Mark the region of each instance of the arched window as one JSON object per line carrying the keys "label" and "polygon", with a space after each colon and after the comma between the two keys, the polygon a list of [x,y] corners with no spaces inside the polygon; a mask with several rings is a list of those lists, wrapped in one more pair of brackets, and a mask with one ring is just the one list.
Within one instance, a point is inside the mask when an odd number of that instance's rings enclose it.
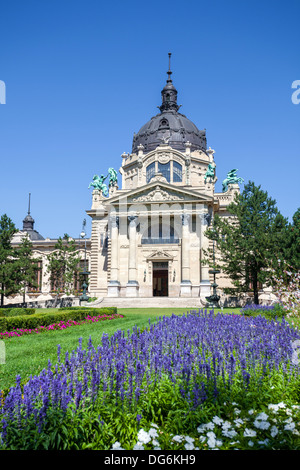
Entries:
{"label": "arched window", "polygon": [[175,161],[173,161],[173,182],[182,182],[182,166],[178,163]]}
{"label": "arched window", "polygon": [[148,166],[146,170],[146,182],[149,183],[151,179],[155,174],[155,162],[154,162],[149,165]]}
{"label": "arched window", "polygon": [[158,162],[158,171],[165,177],[168,182],[170,182],[170,162],[163,164]]}

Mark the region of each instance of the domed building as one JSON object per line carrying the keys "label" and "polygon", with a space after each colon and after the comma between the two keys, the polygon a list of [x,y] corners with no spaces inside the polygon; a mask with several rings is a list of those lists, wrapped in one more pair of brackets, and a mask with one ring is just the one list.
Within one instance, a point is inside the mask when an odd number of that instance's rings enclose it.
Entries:
{"label": "domed building", "polygon": [[134,134],[131,153],[124,153],[119,171],[122,178],[122,185],[119,189],[115,181],[110,183],[108,197],[95,185],[92,208],[86,212],[92,219],[90,279],[90,295],[103,298],[109,303],[114,296],[114,303],[118,305],[117,298],[144,298],[149,300],[154,298],[178,299],[182,297],[192,305],[198,305],[206,302],[205,298],[211,294],[211,280],[208,266],[203,263],[204,252],[209,242],[204,233],[215,211],[227,216],[226,207],[233,199],[235,191],[239,191],[238,185],[231,186],[226,193],[215,193],[216,167],[214,160],[214,150],[207,147],[205,130],[199,130],[195,124],[179,111],[180,107],[177,103],[177,91],[171,78],[170,61],[166,85],[161,92],[162,101],[159,108],[160,112],[153,117]]}
{"label": "domed building", "polygon": [[[127,306],[178,306],[191,307],[207,305],[206,297],[212,294],[212,275],[204,261],[204,251],[209,247],[209,240],[204,236],[215,212],[224,217],[228,216],[227,207],[233,200],[239,186],[233,183],[221,193],[215,193],[216,173],[216,164],[214,160],[214,150],[207,148],[206,131],[200,129],[180,111],[177,101],[177,91],[171,78],[170,55],[167,81],[161,92],[161,103],[158,114],[154,116],[133,135],[131,152],[123,154],[120,168],[121,184],[119,189],[117,173],[113,168],[109,168],[109,182],[106,186],[106,177],[95,175],[90,185],[94,188],[92,192],[92,208],[86,211],[92,219],[92,230],[90,239],[75,239],[84,267],[87,261],[89,274],[88,296],[97,298],[96,304],[106,305]],[[42,237],[34,228],[34,221],[29,211],[23,222],[23,229],[15,235],[13,244],[17,245],[26,234],[32,241],[35,257],[39,259],[38,288],[28,288],[26,300],[47,301],[49,306],[54,295],[47,267],[48,256],[55,248],[56,240]],[[228,284],[228,279],[218,275],[219,292]],[[74,278],[74,284],[79,293],[82,284]],[[142,299],[138,305],[138,298]]]}

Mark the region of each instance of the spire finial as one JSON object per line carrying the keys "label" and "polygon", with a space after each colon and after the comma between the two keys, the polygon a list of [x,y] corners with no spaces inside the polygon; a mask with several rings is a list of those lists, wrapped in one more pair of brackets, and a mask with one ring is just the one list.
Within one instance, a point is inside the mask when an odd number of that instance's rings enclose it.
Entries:
{"label": "spire finial", "polygon": [[28,208],[28,215],[30,215],[30,203],[31,193],[29,193],[29,197]]}
{"label": "spire finial", "polygon": [[168,75],[169,76],[167,81],[169,82],[173,81],[171,79],[171,73],[172,75],[171,68],[171,55],[173,55],[169,52],[168,54],[169,58],[169,69],[167,73]]}

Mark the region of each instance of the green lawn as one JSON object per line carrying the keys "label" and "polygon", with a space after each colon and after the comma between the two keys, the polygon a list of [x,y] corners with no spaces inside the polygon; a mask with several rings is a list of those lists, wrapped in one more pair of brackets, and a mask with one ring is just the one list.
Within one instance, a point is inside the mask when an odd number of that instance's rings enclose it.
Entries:
{"label": "green lawn", "polygon": [[[61,357],[64,358],[65,352],[74,350],[78,347],[78,338],[83,337],[83,347],[85,347],[90,336],[94,345],[100,344],[103,333],[111,335],[116,331],[120,329],[126,331],[131,330],[134,326],[143,327],[148,325],[148,320],[155,322],[160,316],[176,314],[182,314],[191,309],[173,308],[147,308],[143,309],[133,308],[128,309],[118,309],[118,313],[125,314],[124,318],[72,327],[59,331],[51,331],[41,334],[34,334],[26,336],[13,338],[5,340],[6,354],[6,364],[0,364],[0,390],[14,385],[15,381],[16,375],[20,375],[22,381],[29,377],[37,374],[48,365],[48,359],[52,364],[57,362],[57,346],[61,344]],[[231,309],[223,309],[223,313],[239,313],[239,309]],[[48,313],[55,311],[55,309],[47,309]]]}

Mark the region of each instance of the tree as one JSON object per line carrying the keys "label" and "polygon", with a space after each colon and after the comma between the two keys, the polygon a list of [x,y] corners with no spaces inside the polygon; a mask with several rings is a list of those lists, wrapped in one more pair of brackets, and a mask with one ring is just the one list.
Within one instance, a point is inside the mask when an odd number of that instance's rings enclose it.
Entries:
{"label": "tree", "polygon": [[55,245],[54,250],[47,258],[48,260],[48,267],[47,269],[50,274],[50,281],[53,291],[57,293],[55,305],[57,305],[57,301],[60,294],[64,292],[68,295],[74,293],[74,277],[78,270],[78,266],[81,258],[78,255],[77,248],[74,240],[71,240],[67,233],[63,238],[60,237]]}
{"label": "tree", "polygon": [[294,215],[293,214],[292,223],[288,224],[287,231],[285,238],[284,249],[284,258],[285,262],[289,264],[289,270],[296,272],[300,272],[300,208],[298,208]]}
{"label": "tree", "polygon": [[10,218],[5,214],[1,216],[0,223],[0,284],[1,306],[5,305],[4,304],[4,296],[14,295],[17,291],[17,286],[15,280],[15,266],[14,264],[15,260],[14,256],[15,252],[11,244],[12,239],[17,230],[14,224]]}
{"label": "tree", "polygon": [[21,292],[23,295],[23,303],[25,303],[25,297],[26,289],[30,286],[37,287],[37,283],[36,279],[38,268],[38,262],[39,260],[32,257],[32,243],[28,236],[25,236],[22,240],[21,244],[15,251],[15,263],[16,277],[18,281],[18,292]]}
{"label": "tree", "polygon": [[[259,304],[258,293],[260,284],[271,285],[273,276],[270,266],[280,269],[278,261],[283,254],[283,242],[288,223],[286,218],[281,215],[276,206],[276,201],[270,198],[267,193],[249,180],[241,194],[236,194],[234,202],[227,207],[231,217],[221,217],[216,213],[211,227],[206,232],[206,236],[211,240],[215,239],[219,255],[216,266],[231,278],[233,286],[224,291],[228,293],[253,292],[254,303]],[[212,249],[208,249],[205,253],[207,257],[211,258]]]}

